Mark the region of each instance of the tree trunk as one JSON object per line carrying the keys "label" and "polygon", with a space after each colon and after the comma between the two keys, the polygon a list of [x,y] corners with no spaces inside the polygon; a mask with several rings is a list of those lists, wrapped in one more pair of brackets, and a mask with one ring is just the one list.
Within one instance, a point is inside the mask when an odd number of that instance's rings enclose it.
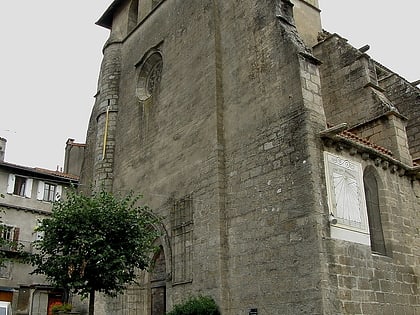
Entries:
{"label": "tree trunk", "polygon": [[88,314],[90,315],[94,315],[94,311],[95,295],[95,290],[91,290],[89,297],[89,310]]}

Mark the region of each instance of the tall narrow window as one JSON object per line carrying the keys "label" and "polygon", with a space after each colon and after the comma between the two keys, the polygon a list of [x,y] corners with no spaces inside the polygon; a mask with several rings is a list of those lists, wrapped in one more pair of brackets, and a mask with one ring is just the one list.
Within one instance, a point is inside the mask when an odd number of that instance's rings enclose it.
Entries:
{"label": "tall narrow window", "polygon": [[131,4],[130,4],[128,20],[128,32],[131,32],[137,25],[138,19],[139,1],[137,0],[132,0]]}
{"label": "tall narrow window", "polygon": [[363,177],[367,209],[369,226],[372,252],[383,255],[386,255],[386,250],[382,226],[380,210],[378,183],[374,173],[376,171],[368,166],[364,173]]}
{"label": "tall narrow window", "polygon": [[25,196],[26,180],[26,178],[24,177],[19,176],[15,176],[15,182],[13,194],[20,196]]}
{"label": "tall narrow window", "polygon": [[192,260],[193,212],[193,204],[191,196],[185,196],[185,197],[174,202],[171,215],[172,219],[173,248],[173,281],[176,283],[180,283],[187,282],[192,280]]}
{"label": "tall narrow window", "polygon": [[44,186],[44,191],[43,200],[51,202],[55,200],[56,187],[57,186],[49,183],[45,183]]}

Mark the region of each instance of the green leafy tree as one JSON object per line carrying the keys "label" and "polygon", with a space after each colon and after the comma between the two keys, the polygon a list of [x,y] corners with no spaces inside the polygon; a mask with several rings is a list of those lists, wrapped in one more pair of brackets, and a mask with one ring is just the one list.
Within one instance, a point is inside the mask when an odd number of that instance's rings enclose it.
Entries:
{"label": "green leafy tree", "polygon": [[35,246],[39,252],[33,256],[32,263],[35,267],[34,273],[45,275],[55,285],[80,295],[84,298],[89,297],[89,314],[94,315],[94,308],[95,292],[101,292],[112,297],[122,293],[128,284],[135,282],[136,276],[135,269],[145,270],[150,266],[155,248],[152,244],[159,235],[158,229],[154,227],[160,222],[147,206],[137,206],[140,197],[130,194],[123,196],[116,196],[102,190],[90,196],[86,196],[73,190],[69,190],[65,199],[58,201],[53,204],[52,216],[42,220],[38,231],[45,233],[43,239],[37,242]]}

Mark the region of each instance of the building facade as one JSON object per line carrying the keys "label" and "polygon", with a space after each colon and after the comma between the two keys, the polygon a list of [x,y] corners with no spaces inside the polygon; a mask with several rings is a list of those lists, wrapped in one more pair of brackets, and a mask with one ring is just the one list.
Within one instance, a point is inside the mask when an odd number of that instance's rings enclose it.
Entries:
{"label": "building facade", "polygon": [[179,1],[175,0],[115,0],[96,23],[111,30],[104,48],[97,93],[88,129],[81,181],[83,189],[102,187],[114,192],[134,191],[143,194],[147,203],[164,218],[161,229],[163,236],[157,242],[161,249],[155,258],[155,268],[148,273],[139,273],[139,285],[128,288],[125,294],[115,299],[100,299],[97,308],[101,314],[144,314],[161,315],[190,295],[210,295],[215,299],[224,315],[267,314],[415,314],[420,312],[418,288],[420,246],[419,227],[420,192],[418,159],[420,152],[419,132],[420,92],[417,87],[370,58],[364,49],[353,48],[343,37],[322,31],[318,2],[314,0]]}
{"label": "building facade", "polygon": [[10,246],[4,246],[0,249],[9,258],[0,269],[0,302],[9,303],[13,314],[22,314],[41,315],[50,314],[49,306],[57,302],[62,302],[63,292],[54,288],[42,275],[30,275],[34,268],[30,265],[24,263],[19,258],[19,250],[29,254],[34,252],[33,242],[42,237],[40,233],[35,231],[40,221],[51,214],[52,202],[63,196],[65,188],[78,183],[78,177],[60,172],[37,168],[32,168],[9,163],[4,161],[6,139],[0,138],[0,189],[0,204],[2,231],[2,238],[14,244]]}

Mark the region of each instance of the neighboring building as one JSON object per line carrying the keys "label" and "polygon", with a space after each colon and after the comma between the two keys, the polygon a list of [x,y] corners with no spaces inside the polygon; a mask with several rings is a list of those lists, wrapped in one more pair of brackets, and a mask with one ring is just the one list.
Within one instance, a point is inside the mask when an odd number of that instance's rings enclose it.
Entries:
{"label": "neighboring building", "polygon": [[133,190],[144,195],[147,203],[164,218],[153,271],[139,274],[139,285],[130,287],[124,295],[115,299],[104,298],[96,303],[100,314],[162,314],[190,295],[210,295],[216,300],[224,315],[265,314],[419,314],[420,240],[420,167],[412,161],[420,158],[420,91],[416,86],[370,58],[365,49],[356,49],[340,36],[322,31],[318,0],[236,1],[115,0],[97,23],[111,31],[105,46],[96,99],[89,125],[81,181],[83,189],[102,187],[114,192]]}
{"label": "neighboring building", "polygon": [[[61,197],[65,188],[78,183],[78,177],[60,172],[37,168],[33,168],[12,164],[4,161],[4,154],[7,140],[0,138],[0,192],[2,196],[0,200],[1,222],[3,226],[2,237],[7,240],[16,242],[22,245],[25,253],[33,253],[33,242],[43,236],[35,231],[39,221],[50,215],[52,207],[52,202]],[[0,302],[10,302],[14,314],[20,314],[43,315],[47,314],[48,306],[62,299],[63,292],[55,290],[42,276],[29,274],[34,270],[32,266],[22,263],[17,260],[13,259],[6,263],[5,267],[0,268]],[[10,258],[17,258],[16,246],[8,246],[0,249]]]}
{"label": "neighboring building", "polygon": [[69,138],[66,143],[65,152],[65,157],[63,173],[79,176],[81,171],[84,156],[85,144],[79,143],[74,142],[74,139]]}

